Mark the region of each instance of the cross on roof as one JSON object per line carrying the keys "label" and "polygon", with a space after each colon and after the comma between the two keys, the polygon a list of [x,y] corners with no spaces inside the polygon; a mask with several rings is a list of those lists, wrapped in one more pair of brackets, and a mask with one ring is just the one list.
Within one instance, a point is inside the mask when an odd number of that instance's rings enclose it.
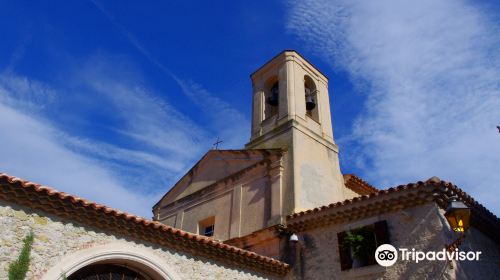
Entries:
{"label": "cross on roof", "polygon": [[218,136],[217,138],[217,141],[213,144],[213,148],[214,150],[218,150],[218,148],[219,144],[223,142],[221,139],[220,141]]}

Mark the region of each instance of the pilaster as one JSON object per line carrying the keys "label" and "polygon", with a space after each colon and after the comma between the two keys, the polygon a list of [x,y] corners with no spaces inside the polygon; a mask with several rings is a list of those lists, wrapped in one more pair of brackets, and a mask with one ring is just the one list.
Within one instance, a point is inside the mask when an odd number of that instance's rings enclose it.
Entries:
{"label": "pilaster", "polygon": [[270,185],[271,199],[271,209],[270,218],[268,221],[269,226],[278,224],[282,224],[284,222],[283,211],[283,173],[284,169],[281,155],[280,157],[274,158],[269,165],[269,169],[268,173]]}

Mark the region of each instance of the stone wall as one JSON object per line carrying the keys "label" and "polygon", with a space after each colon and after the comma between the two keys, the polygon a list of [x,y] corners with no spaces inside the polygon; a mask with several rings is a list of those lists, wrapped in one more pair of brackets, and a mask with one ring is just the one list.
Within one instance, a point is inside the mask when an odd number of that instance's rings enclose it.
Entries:
{"label": "stone wall", "polygon": [[428,204],[378,216],[343,224],[332,225],[313,229],[300,233],[304,239],[303,260],[295,264],[294,273],[296,279],[495,279],[500,273],[500,268],[498,261],[500,254],[500,246],[492,240],[473,228],[470,228],[460,249],[466,251],[482,251],[480,261],[463,261],[459,262],[437,261],[423,261],[418,263],[398,260],[394,265],[386,268],[378,265],[367,266],[341,271],[337,233],[374,223],[381,220],[387,220],[391,243],[397,248],[406,248],[424,251],[438,251],[443,249],[445,244],[450,243],[458,236],[450,230],[443,214],[443,210],[433,203]]}
{"label": "stone wall", "polygon": [[[117,248],[131,247],[133,251],[142,252],[148,254],[143,260],[151,260],[158,259],[162,264],[166,264],[170,276],[174,279],[273,279],[272,277],[240,269],[203,258],[186,254],[137,240],[131,240],[123,236],[118,236],[63,219],[12,204],[0,200],[0,279],[7,279],[7,271],[9,263],[16,259],[22,247],[22,240],[29,231],[33,231],[35,236],[31,254],[32,259],[27,279],[47,279],[47,274],[54,273],[54,267],[62,267],[66,264],[78,258],[79,254],[110,244],[118,244]],[[57,274],[65,272],[61,271]]]}

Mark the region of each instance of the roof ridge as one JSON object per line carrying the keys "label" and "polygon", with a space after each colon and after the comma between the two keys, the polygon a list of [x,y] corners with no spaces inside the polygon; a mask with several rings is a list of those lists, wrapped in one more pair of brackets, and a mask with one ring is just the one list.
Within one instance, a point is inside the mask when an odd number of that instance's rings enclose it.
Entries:
{"label": "roof ridge", "polygon": [[[346,187],[347,187],[358,193],[361,195],[363,195],[377,192],[380,190],[362,179],[356,175],[352,173],[350,174],[345,174],[343,175]],[[356,185],[354,186],[350,184],[349,184],[352,180]],[[358,188],[361,187],[361,189]]]}

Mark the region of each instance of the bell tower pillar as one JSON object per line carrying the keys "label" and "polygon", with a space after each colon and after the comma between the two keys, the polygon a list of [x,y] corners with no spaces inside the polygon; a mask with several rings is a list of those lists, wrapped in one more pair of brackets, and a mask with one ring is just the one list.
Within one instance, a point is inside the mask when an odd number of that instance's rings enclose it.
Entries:
{"label": "bell tower pillar", "polygon": [[286,151],[283,161],[283,188],[282,195],[283,211],[285,215],[311,208],[325,205],[346,199],[344,181],[339,167],[338,148],[334,141],[331,120],[327,77],[295,51],[291,50],[286,50],[276,56],[251,75],[253,90],[252,99],[253,101],[251,139],[246,145],[246,149],[257,149],[280,148]]}

